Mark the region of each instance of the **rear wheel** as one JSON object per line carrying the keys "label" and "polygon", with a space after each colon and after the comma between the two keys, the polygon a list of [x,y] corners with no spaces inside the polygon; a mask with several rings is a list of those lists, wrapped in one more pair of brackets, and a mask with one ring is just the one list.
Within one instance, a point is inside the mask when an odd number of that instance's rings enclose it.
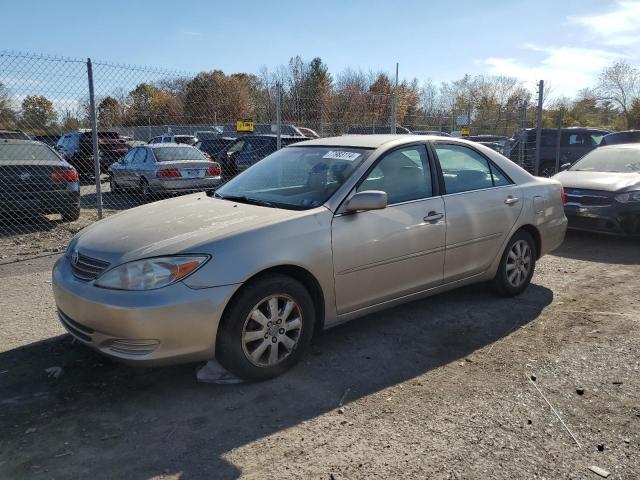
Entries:
{"label": "rear wheel", "polygon": [[520,230],[509,240],[502,257],[498,270],[494,279],[494,286],[497,292],[506,296],[514,296],[523,292],[529,285],[534,272],[537,254],[534,240],[530,234],[524,230]]}
{"label": "rear wheel", "polygon": [[285,275],[272,275],[255,280],[247,284],[230,303],[222,319],[216,344],[216,357],[225,368],[237,376],[252,381],[265,380],[282,374],[298,362],[311,341],[315,322],[315,313],[313,303],[309,294],[305,287],[295,280]]}
{"label": "rear wheel", "polygon": [[143,199],[147,200],[151,198],[152,193],[148,182],[144,177],[140,181],[140,193],[143,198]]}
{"label": "rear wheel", "polygon": [[109,176],[109,180],[110,190],[112,194],[118,194],[122,193],[122,188],[121,188],[113,177],[114,176]]}
{"label": "rear wheel", "polygon": [[70,222],[78,220],[80,216],[81,211],[79,205],[75,205],[67,208],[63,209],[60,213],[64,222]]}

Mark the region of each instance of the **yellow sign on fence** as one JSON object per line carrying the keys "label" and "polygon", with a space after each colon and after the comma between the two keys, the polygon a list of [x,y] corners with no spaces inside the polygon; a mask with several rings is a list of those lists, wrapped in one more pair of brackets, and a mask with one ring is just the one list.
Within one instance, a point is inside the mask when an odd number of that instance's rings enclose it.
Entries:
{"label": "yellow sign on fence", "polygon": [[237,132],[253,132],[254,130],[254,123],[252,119],[243,119],[241,120],[237,120],[236,124],[236,128]]}
{"label": "yellow sign on fence", "polygon": [[467,127],[461,127],[461,134],[464,138],[465,137],[470,135],[470,129]]}

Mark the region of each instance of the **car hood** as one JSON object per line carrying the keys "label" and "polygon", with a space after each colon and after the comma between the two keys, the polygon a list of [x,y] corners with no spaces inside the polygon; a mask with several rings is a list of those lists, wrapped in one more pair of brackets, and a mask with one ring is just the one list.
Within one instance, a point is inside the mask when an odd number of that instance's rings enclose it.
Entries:
{"label": "car hood", "polygon": [[86,255],[115,264],[142,258],[183,253],[208,253],[208,245],[217,240],[246,232],[303,215],[311,211],[296,211],[251,205],[212,198],[203,193],[199,193],[157,202],[134,208],[107,218],[93,224],[82,231],[72,240],[72,248]]}
{"label": "car hood", "polygon": [[640,174],[632,172],[627,173],[605,172],[581,171],[574,171],[568,170],[556,174],[553,178],[560,181],[565,188],[574,188],[612,192],[640,189]]}

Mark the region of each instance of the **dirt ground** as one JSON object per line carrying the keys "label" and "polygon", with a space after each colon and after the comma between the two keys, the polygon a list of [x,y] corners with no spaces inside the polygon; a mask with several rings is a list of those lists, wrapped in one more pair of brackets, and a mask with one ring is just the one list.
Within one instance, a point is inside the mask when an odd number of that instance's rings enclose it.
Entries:
{"label": "dirt ground", "polygon": [[[504,479],[599,479],[587,468],[594,465],[611,472],[610,479],[640,479],[640,242],[570,232],[562,249],[540,260],[532,285],[522,296],[512,299],[497,298],[486,285],[474,286],[389,310],[337,327],[316,338],[311,353],[290,373],[266,383],[223,386],[196,383],[194,365],[141,370],[116,364],[71,341],[57,321],[50,289],[50,270],[56,255],[0,266],[0,478],[186,479],[277,478],[355,479],[365,478]],[[49,378],[44,370],[55,365],[64,369],[59,379]],[[540,392],[553,406],[575,438],[562,425]]]}

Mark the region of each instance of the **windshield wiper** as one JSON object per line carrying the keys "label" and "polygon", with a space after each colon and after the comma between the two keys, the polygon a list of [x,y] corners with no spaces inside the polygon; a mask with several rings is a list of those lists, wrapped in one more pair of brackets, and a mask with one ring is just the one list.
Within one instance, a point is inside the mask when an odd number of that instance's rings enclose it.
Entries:
{"label": "windshield wiper", "polygon": [[226,200],[262,206],[271,207],[275,207],[275,204],[271,202],[265,200],[252,198],[250,197],[239,195],[238,196],[230,195],[223,196],[215,192],[214,196],[221,199]]}

